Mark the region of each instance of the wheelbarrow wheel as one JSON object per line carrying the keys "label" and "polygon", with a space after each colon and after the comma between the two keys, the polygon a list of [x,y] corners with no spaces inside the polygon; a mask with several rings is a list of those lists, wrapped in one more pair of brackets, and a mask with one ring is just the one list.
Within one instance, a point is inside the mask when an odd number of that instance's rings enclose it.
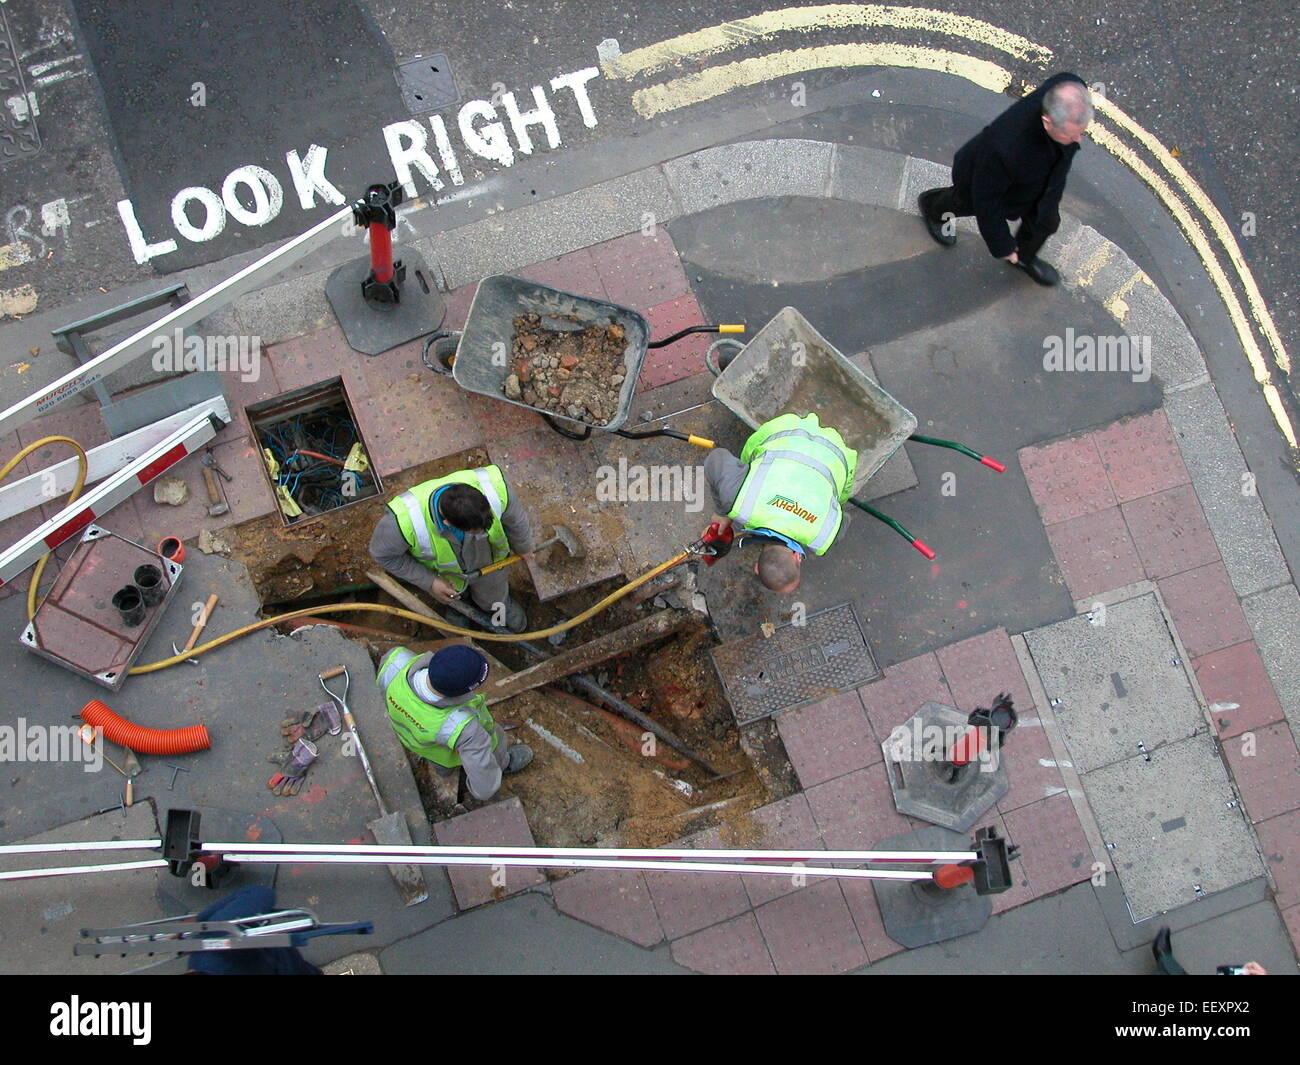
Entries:
{"label": "wheelbarrow wheel", "polygon": [[727,337],[720,337],[712,342],[706,352],[704,360],[707,368],[714,377],[718,377],[736,357],[745,346],[743,342]]}
{"label": "wheelbarrow wheel", "polygon": [[422,352],[422,360],[428,369],[443,376],[451,376],[457,350],[462,333],[443,331],[431,334],[425,341]]}
{"label": "wheelbarrow wheel", "polygon": [[560,435],[571,440],[584,441],[591,438],[592,426],[584,426],[580,432],[575,430],[561,420],[543,412],[541,416],[548,426]]}

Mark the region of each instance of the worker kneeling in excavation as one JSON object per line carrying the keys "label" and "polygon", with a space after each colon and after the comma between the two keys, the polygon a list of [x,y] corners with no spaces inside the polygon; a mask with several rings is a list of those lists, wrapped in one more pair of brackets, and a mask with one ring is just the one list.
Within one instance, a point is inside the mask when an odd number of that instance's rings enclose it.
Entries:
{"label": "worker kneeling in excavation", "polygon": [[494,721],[484,695],[472,693],[488,678],[489,662],[480,651],[468,645],[454,645],[421,656],[406,648],[397,648],[382,660],[375,683],[384,693],[387,714],[401,743],[410,751],[432,762],[439,772],[450,772],[459,767],[464,769],[468,791],[475,800],[486,801],[500,789],[503,774],[518,772],[532,761],[533,751],[526,745],[508,745],[505,734]]}
{"label": "worker kneeling in excavation", "polygon": [[851,495],[858,455],[834,428],[820,426],[817,415],[784,414],[761,425],[747,440],[738,459],[726,449],[713,449],[703,467],[718,510],[713,519],[721,535],[732,527],[746,539],[762,545],[753,570],[764,587],[779,594],[790,595],[799,587],[802,562],[807,550],[822,556],[834,541],[845,519],[842,505]]}
{"label": "worker kneeling in excavation", "polygon": [[499,467],[491,465],[482,468],[464,470],[422,483],[394,496],[374,532],[368,549],[375,561],[391,574],[443,600],[458,598],[468,588],[474,604],[492,616],[493,623],[515,633],[527,631],[527,617],[523,608],[510,598],[507,569],[498,569],[485,575],[476,572],[513,554],[531,558],[532,536],[527,514],[511,493]]}

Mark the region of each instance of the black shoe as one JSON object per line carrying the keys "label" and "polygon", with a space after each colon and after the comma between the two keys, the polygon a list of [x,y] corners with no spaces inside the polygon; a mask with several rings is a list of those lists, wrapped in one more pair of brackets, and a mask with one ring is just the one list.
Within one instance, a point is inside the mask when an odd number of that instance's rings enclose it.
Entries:
{"label": "black shoe", "polygon": [[1058,285],[1060,281],[1059,272],[1051,265],[1036,258],[1027,262],[1022,260],[1009,264],[1024,272],[1038,284],[1047,287],[1052,287]]}
{"label": "black shoe", "polygon": [[928,205],[932,202],[939,190],[932,189],[922,192],[918,197],[918,207],[928,233],[939,244],[946,247],[953,247],[956,243],[956,235],[945,232],[944,227],[945,223],[941,221],[934,221]]}
{"label": "black shoe", "polygon": [[1162,974],[1175,975],[1186,975],[1186,971],[1174,957],[1171,944],[1171,933],[1168,925],[1159,929],[1152,943],[1152,953]]}

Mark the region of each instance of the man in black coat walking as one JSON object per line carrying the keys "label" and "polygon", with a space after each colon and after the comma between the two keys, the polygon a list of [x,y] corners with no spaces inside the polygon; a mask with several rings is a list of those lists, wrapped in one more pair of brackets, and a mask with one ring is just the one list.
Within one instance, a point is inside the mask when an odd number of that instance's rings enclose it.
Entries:
{"label": "man in black coat walking", "polygon": [[[1055,268],[1036,257],[1045,242],[1060,226],[1059,207],[1069,169],[1094,110],[1084,81],[1072,73],[1059,73],[1005,111],[956,153],[952,170],[953,186],[921,192],[918,203],[929,234],[944,247],[956,244],[954,217],[974,216],[991,254],[1028,274],[1038,284],[1052,286],[1061,280]],[[1007,220],[1020,218],[1017,234],[1011,235]]]}

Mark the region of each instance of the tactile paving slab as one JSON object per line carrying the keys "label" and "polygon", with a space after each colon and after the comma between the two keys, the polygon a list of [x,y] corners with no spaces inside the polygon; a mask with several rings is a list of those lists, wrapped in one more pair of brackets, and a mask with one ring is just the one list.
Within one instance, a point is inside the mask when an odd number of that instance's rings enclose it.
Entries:
{"label": "tactile paving slab", "polygon": [[769,638],[760,633],[723,644],[713,650],[712,657],[738,724],[743,726],[790,708],[800,706],[861,686],[881,675],[850,604],[843,604],[807,616],[801,624],[789,623],[778,627]]}

